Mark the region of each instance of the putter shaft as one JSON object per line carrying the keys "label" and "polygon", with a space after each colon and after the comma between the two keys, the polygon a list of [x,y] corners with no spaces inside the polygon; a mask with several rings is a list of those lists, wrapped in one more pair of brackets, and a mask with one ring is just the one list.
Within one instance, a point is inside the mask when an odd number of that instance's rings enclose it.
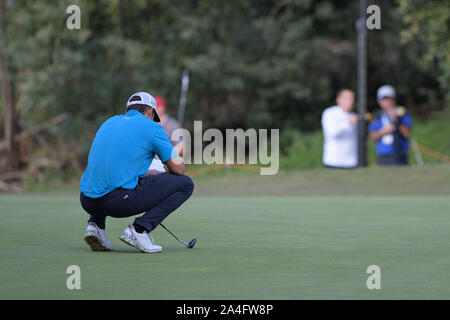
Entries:
{"label": "putter shaft", "polygon": [[159,224],[168,232],[176,239],[180,242],[184,244],[186,246],[188,246],[188,244],[184,241],[180,239],[168,229],[161,223]]}

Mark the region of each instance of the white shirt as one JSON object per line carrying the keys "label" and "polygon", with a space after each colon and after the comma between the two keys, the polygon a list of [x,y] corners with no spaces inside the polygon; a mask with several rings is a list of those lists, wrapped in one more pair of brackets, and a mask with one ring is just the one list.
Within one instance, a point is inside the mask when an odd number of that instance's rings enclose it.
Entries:
{"label": "white shirt", "polygon": [[355,114],[352,112],[346,112],[340,107],[336,105],[328,108],[323,112],[321,121],[323,130],[324,138],[323,163],[325,165],[348,168],[357,166],[357,128],[356,124],[350,124],[349,120]]}
{"label": "white shirt", "polygon": [[162,162],[161,161],[161,160],[154,158],[148,169],[149,170],[155,170],[161,172],[166,172],[166,171]]}

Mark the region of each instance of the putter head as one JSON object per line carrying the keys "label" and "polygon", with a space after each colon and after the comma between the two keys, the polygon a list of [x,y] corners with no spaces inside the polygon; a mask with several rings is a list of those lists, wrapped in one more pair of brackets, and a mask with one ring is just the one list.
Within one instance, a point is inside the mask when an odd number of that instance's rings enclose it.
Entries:
{"label": "putter head", "polygon": [[196,243],[197,242],[197,238],[192,239],[189,243],[188,243],[186,247],[190,249],[192,249]]}

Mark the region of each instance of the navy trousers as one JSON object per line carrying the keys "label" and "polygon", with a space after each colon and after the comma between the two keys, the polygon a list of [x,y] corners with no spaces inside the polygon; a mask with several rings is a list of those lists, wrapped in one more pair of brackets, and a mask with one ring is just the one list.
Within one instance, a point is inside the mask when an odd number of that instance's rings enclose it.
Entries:
{"label": "navy trousers", "polygon": [[378,155],[377,158],[377,164],[380,165],[388,166],[401,165],[408,165],[408,157],[406,153],[398,155],[393,154],[387,155]]}
{"label": "navy trousers", "polygon": [[194,189],[194,185],[191,179],[185,175],[176,175],[167,173],[140,178],[135,189],[125,189],[119,188],[114,190],[102,197],[94,199],[86,196],[80,192],[80,201],[83,208],[90,216],[89,222],[93,222],[103,229],[105,228],[105,221],[107,216],[118,218],[124,218],[140,214],[146,212],[141,216],[136,218],[134,222],[150,231],[156,228],[169,214],[175,210],[190,197]]}

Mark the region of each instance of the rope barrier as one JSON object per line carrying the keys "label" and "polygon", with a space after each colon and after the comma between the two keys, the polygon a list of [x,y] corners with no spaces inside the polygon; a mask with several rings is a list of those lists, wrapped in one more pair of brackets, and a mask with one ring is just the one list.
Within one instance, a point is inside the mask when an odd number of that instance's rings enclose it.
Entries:
{"label": "rope barrier", "polygon": [[419,150],[424,153],[430,156],[443,162],[450,163],[450,157],[447,156],[436,151],[432,149],[417,143]]}
{"label": "rope barrier", "polygon": [[[216,171],[220,169],[233,168],[251,172],[258,173],[260,172],[261,167],[256,165],[240,164],[233,164],[229,165],[223,164],[210,165],[212,166],[203,167],[186,172],[186,175],[193,177],[207,172]],[[415,141],[417,146],[420,151],[434,158],[446,163],[450,163],[450,157],[443,154],[428,147],[422,145]],[[368,166],[373,167],[377,165],[373,163]]]}

